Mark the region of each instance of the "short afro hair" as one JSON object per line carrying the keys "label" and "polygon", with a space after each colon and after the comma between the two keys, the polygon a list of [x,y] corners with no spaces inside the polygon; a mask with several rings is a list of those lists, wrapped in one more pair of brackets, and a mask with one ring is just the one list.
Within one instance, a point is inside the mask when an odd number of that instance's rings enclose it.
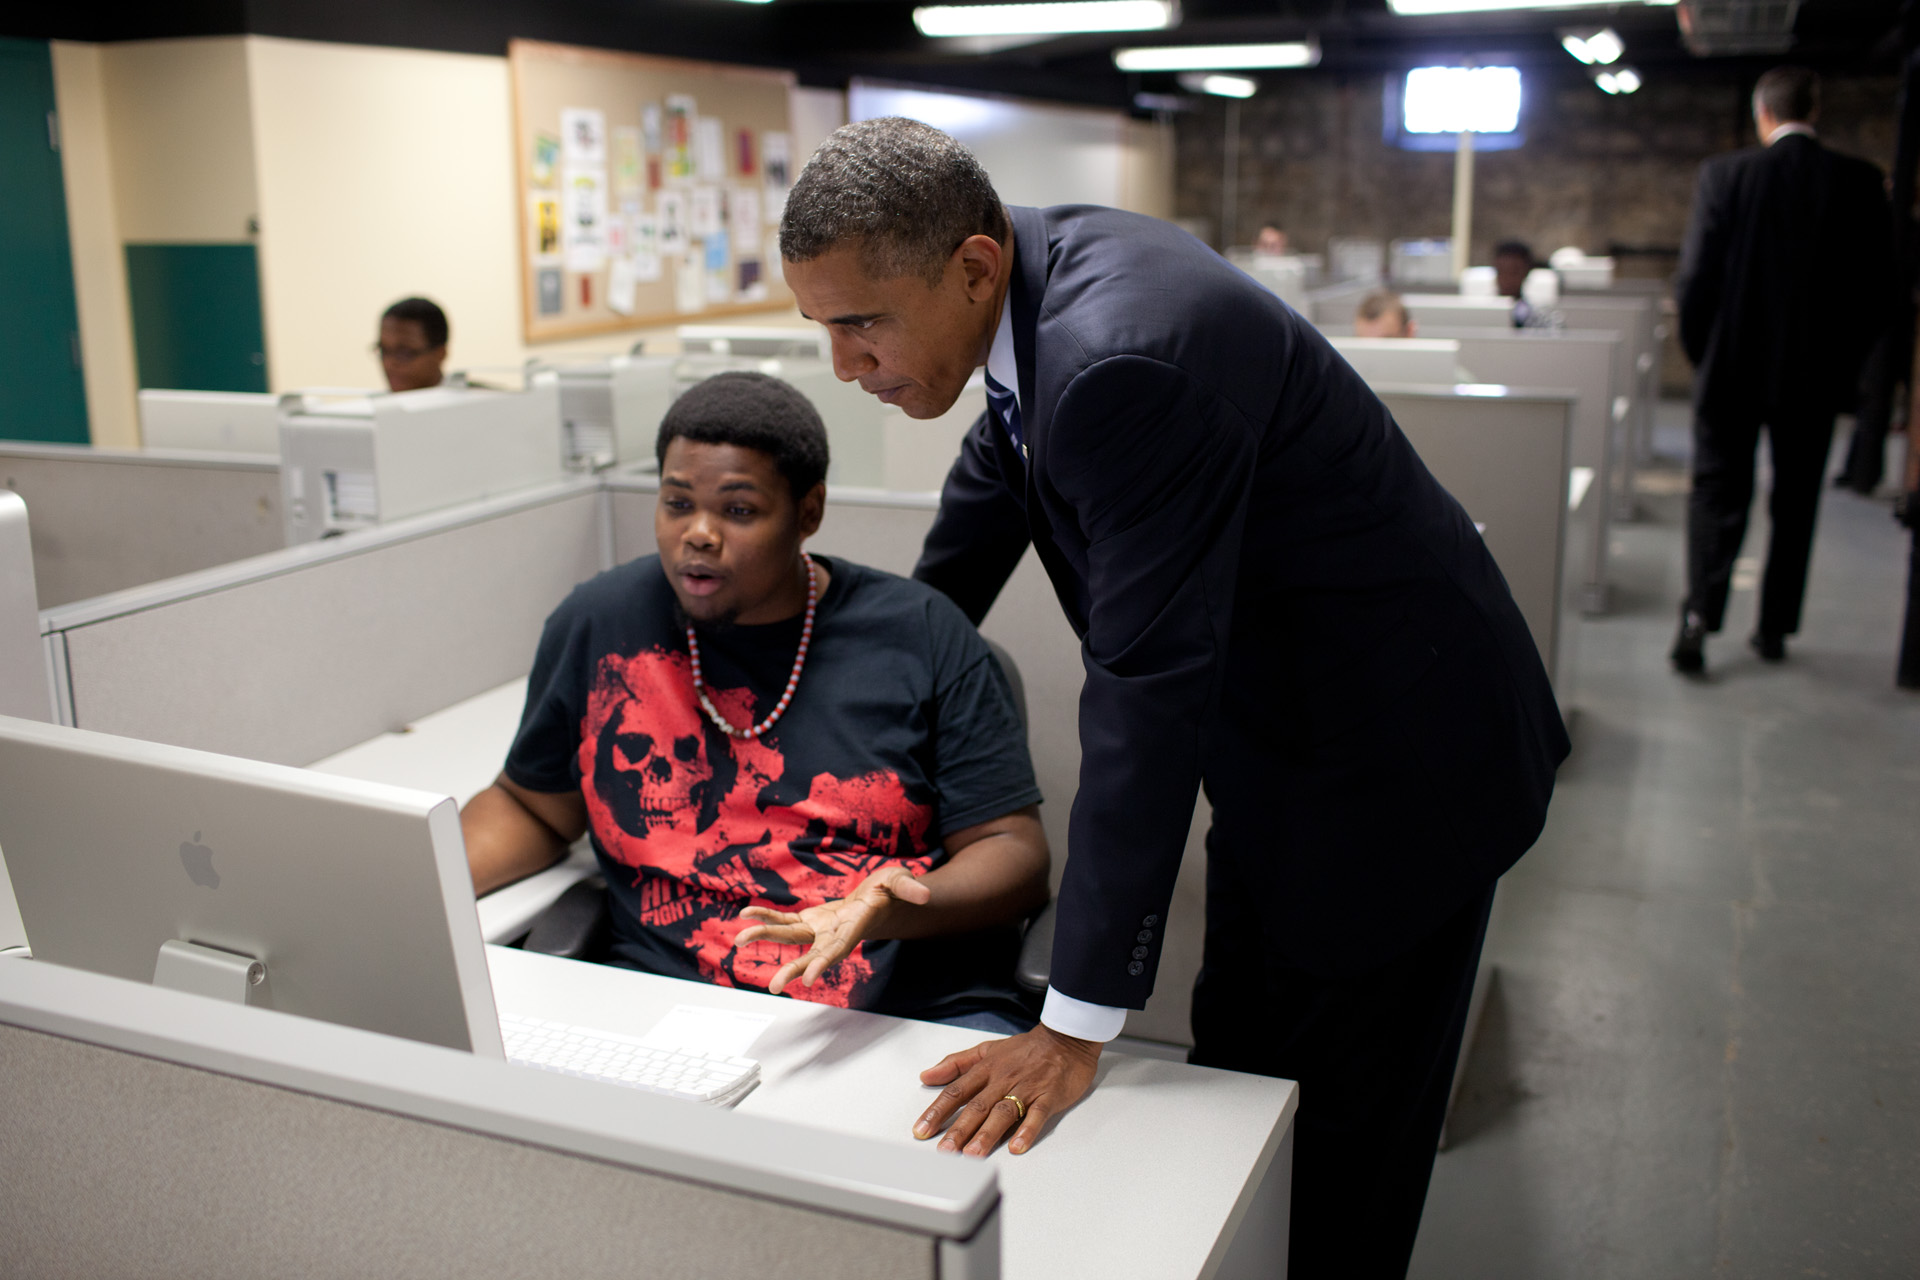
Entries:
{"label": "short afro hair", "polygon": [[386,309],[382,318],[417,323],[420,327],[430,349],[446,345],[449,335],[449,324],[443,309],[432,301],[423,297],[414,296],[399,300]]}
{"label": "short afro hair", "polygon": [[934,286],[955,250],[970,237],[983,234],[1005,245],[1011,233],[1010,219],[984,168],[966,147],[942,131],[905,117],[886,117],[850,123],[830,134],[802,169],[785,203],[779,235],[781,257],[792,262],[808,262],[846,243],[857,247],[867,273],[881,279],[920,276]]}
{"label": "short afro hair", "polygon": [[789,484],[796,502],[825,480],[830,460],[827,435],[820,415],[804,394],[787,382],[762,373],[734,370],[713,375],[692,386],[675,401],[661,422],[656,441],[656,458],[663,468],[669,445],[676,439],[746,448],[767,454]]}

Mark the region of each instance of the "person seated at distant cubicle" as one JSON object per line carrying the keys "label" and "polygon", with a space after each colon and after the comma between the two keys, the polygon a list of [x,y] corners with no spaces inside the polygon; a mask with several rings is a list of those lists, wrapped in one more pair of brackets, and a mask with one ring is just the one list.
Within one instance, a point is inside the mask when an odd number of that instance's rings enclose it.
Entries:
{"label": "person seated at distant cubicle", "polygon": [[1279,228],[1271,225],[1265,225],[1260,228],[1256,236],[1253,248],[1256,254],[1277,256],[1287,254],[1289,247],[1289,239],[1285,232]]}
{"label": "person seated at distant cubicle", "polygon": [[1049,858],[1023,726],[1006,677],[973,625],[945,596],[917,582],[802,549],[823,520],[828,444],[820,417],[800,391],[760,373],[720,373],[688,390],[665,416],[656,439],[661,478],[655,525],[658,550],[580,584],[548,619],[535,658],[521,724],[499,779],[466,806],[461,821],[477,894],[550,866],[586,831],[609,887],[615,963],[663,975],[1005,1033],[1032,1027],[1013,980],[1020,920],[1046,902]]}
{"label": "person seated at distant cubicle", "polygon": [[423,297],[408,297],[394,303],[382,314],[379,336],[375,346],[390,391],[397,392],[422,389],[441,385],[450,329],[445,313],[437,304]]}
{"label": "person seated at distant cubicle", "polygon": [[1357,307],[1354,323],[1354,336],[1364,338],[1414,338],[1418,329],[1400,295],[1389,290],[1376,290],[1366,295]]}
{"label": "person seated at distant cubicle", "polygon": [[1529,245],[1516,239],[1498,243],[1493,252],[1497,294],[1515,300],[1513,327],[1525,327],[1533,309],[1522,297],[1523,286],[1530,272],[1539,265]]}

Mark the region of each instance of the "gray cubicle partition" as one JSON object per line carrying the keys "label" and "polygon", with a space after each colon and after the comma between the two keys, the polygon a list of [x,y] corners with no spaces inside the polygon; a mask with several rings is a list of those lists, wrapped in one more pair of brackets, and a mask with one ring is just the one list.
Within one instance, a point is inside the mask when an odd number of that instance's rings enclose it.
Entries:
{"label": "gray cubicle partition", "polygon": [[[48,667],[38,633],[36,594],[27,506],[18,494],[0,488],[0,714],[39,720],[52,720],[53,710]],[[4,864],[4,851],[0,849],[0,951],[25,945],[26,937]]]}
{"label": "gray cubicle partition", "polygon": [[572,587],[611,562],[605,498],[599,482],[583,478],[399,522],[43,612],[40,626],[53,661],[62,720],[83,728],[301,766],[524,674],[545,617]]}
{"label": "gray cubicle partition", "polygon": [[[1616,394],[1626,397],[1628,410],[1610,489],[1604,490],[1609,496],[1613,519],[1627,521],[1637,518],[1636,471],[1641,462],[1650,457],[1653,425],[1658,396],[1660,354],[1665,332],[1660,310],[1661,289],[1660,290],[1572,291],[1563,295],[1555,309],[1569,330],[1617,330],[1625,342],[1616,364]],[[1645,280],[1639,285],[1660,285]]]}
{"label": "gray cubicle partition", "polygon": [[1569,465],[1592,470],[1591,487],[1576,508],[1575,521],[1586,526],[1578,544],[1582,555],[1574,570],[1580,585],[1580,609],[1595,615],[1608,611],[1611,589],[1608,562],[1612,508],[1604,496],[1614,491],[1615,475],[1625,449],[1625,412],[1617,413],[1624,344],[1617,331],[1445,328],[1422,329],[1422,335],[1460,340],[1460,363],[1478,379],[1492,384],[1563,387],[1577,392]]}
{"label": "gray cubicle partition", "polygon": [[1311,290],[1307,296],[1307,306],[1301,309],[1304,316],[1317,326],[1352,323],[1360,302],[1373,291],[1386,287],[1382,282],[1353,279],[1333,283]]}
{"label": "gray cubicle partition", "polygon": [[1569,535],[1567,479],[1577,401],[1573,391],[1512,387],[1430,387],[1382,385],[1374,388],[1427,466],[1477,523],[1527,622],[1563,706],[1569,702],[1575,671],[1575,629],[1564,624],[1571,593],[1565,572]]}
{"label": "gray cubicle partition", "polygon": [[33,511],[35,567],[40,607],[44,609],[264,553],[283,546],[278,458],[268,456],[157,450],[147,451],[10,443],[0,444],[0,485],[22,494]]}
{"label": "gray cubicle partition", "polygon": [[0,959],[0,1077],[7,1081],[7,1105],[0,1108],[0,1168],[11,1172],[0,1213],[8,1276],[443,1277],[449,1280],[628,1274],[813,1277],[823,1280],[992,1280],[999,1275],[999,1194],[992,1166],[917,1149],[624,1091],[436,1047],[21,959]]}

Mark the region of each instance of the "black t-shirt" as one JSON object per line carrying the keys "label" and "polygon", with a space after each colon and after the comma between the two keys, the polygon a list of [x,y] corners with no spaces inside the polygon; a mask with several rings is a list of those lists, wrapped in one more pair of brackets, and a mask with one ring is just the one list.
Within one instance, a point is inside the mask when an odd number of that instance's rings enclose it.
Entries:
{"label": "black t-shirt", "polygon": [[[880,866],[898,862],[921,874],[945,861],[942,836],[1041,800],[1010,687],[981,637],[948,598],[922,584],[840,560],[816,557],[830,572],[804,670],[783,718],[758,741],[732,739],[710,723],[694,694],[686,636],[657,555],[608,570],[576,588],[548,620],[536,655],[521,725],[504,770],[514,783],[539,792],[583,791],[593,844],[614,899],[615,953],[627,963],[663,975],[761,990],[801,948],[767,942],[732,947],[749,904],[790,911],[847,895]],[[960,938],[866,941],[809,988],[795,982],[786,993],[816,1002],[924,1018],[1018,1002],[1011,974],[1018,938],[1002,929]],[[779,623],[700,631],[703,678],[714,706],[736,726],[756,724],[769,714],[787,684],[800,638],[802,615]]]}

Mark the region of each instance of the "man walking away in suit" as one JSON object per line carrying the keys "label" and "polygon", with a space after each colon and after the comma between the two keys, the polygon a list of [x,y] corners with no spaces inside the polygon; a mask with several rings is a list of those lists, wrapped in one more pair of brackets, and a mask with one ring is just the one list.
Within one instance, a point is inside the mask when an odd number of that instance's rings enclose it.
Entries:
{"label": "man walking away in suit", "polygon": [[1785,660],[1785,638],[1798,630],[1819,497],[1836,413],[1855,393],[1863,361],[1890,314],[1892,267],[1891,225],[1880,173],[1873,165],[1825,149],[1814,133],[1819,87],[1813,71],[1780,66],[1762,74],[1753,94],[1753,114],[1761,146],[1714,158],[1703,166],[1676,283],[1682,343],[1696,370],[1693,481],[1688,520],[1688,591],[1670,660],[1682,674],[1703,674],[1705,638],[1723,626],[1732,570],[1745,534],[1753,493],[1757,441],[1764,424],[1775,476],[1769,504],[1772,532],[1752,647],[1769,663]]}
{"label": "man walking away in suit", "polygon": [[1167,222],[1101,207],[1006,208],[966,148],[923,123],[885,118],[843,126],[820,147],[791,191],[780,229],[785,276],[803,313],[827,325],[836,373],[919,420],[943,415],[983,364],[990,406],[963,441],[915,573],[980,620],[1031,544],[1082,644],[1081,761],[1041,1027],[953,1054],[921,1075],[943,1089],[914,1128],[946,1149],[984,1156],[1003,1139],[1020,1156],[1093,1085],[1102,1046],[1151,995],[1174,887],[1202,782],[1212,803],[1204,963],[1193,1005],[1196,1063],[1299,1080],[1289,1253],[1295,1280],[1403,1277],[1417,1231],[1496,879],[1536,841],[1567,740],[1539,655],[1503,578],[1465,513],[1428,472],[1383,404],[1313,327],[1209,248]]}

